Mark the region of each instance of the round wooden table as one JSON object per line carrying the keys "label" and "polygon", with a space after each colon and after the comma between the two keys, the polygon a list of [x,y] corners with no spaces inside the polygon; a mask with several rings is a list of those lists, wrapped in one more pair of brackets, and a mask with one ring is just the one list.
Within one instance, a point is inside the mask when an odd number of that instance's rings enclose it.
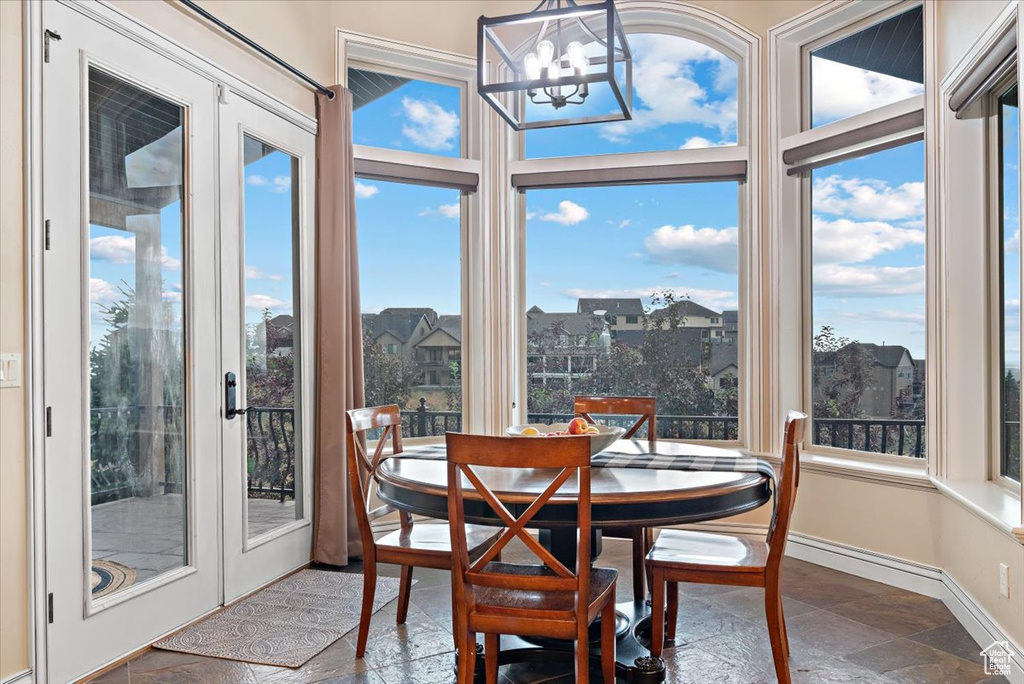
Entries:
{"label": "round wooden table", "polygon": [[[597,467],[591,470],[593,549],[595,558],[601,551],[600,529],[604,527],[652,527],[713,520],[752,510],[770,501],[769,479],[760,473],[738,472],[664,470],[641,468]],[[408,447],[403,457],[386,459],[378,468],[379,497],[400,510],[446,520],[448,496],[446,461],[415,459],[416,447]],[[655,684],[664,680],[664,666],[644,659],[650,655],[646,642],[650,620],[647,602],[619,604],[620,634],[616,647],[617,679],[636,684]],[[533,518],[529,527],[539,528],[541,540],[559,560],[571,567],[575,564],[576,536],[576,512],[571,479],[556,497]],[[554,473],[545,470],[476,468],[476,472],[516,517],[548,486]],[[503,637],[501,664],[541,659],[552,650],[564,651],[567,646],[526,644],[522,640]],[[678,442],[658,441],[653,450],[658,454],[676,456],[738,456],[737,451]],[[479,524],[504,525],[495,512],[471,489],[466,490],[465,508],[467,521]],[[648,440],[617,441],[615,451],[643,455],[652,452]]]}

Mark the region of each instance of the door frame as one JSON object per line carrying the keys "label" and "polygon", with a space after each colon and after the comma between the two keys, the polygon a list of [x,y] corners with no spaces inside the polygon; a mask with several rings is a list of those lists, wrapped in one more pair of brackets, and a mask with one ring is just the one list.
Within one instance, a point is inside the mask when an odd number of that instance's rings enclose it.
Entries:
{"label": "door frame", "polygon": [[[42,193],[43,141],[42,84],[44,67],[42,3],[38,0],[22,0],[24,192],[25,222],[24,246],[26,303],[25,323],[24,382],[26,408],[27,494],[29,584],[28,591],[29,681],[47,682],[47,617],[44,486],[45,398],[43,392],[44,364],[43,343],[43,296],[44,218]],[[59,2],[218,84],[223,95],[237,95],[315,134],[317,130],[316,119],[219,66],[202,54],[173,40],[125,11],[102,2],[71,2],[67,0],[49,0]]]}

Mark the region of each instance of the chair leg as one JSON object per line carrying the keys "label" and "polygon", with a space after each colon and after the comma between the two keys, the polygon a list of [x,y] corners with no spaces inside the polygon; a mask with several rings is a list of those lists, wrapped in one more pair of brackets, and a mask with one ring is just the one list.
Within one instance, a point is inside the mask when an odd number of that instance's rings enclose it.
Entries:
{"label": "chair leg", "polygon": [[616,644],[616,621],[615,602],[610,598],[602,610],[601,619],[601,655],[602,677],[604,684],[615,684]]}
{"label": "chair leg", "polygon": [[651,632],[651,654],[658,657],[662,655],[665,637],[665,582],[662,572],[654,571],[652,581]]}
{"label": "chair leg", "polygon": [[486,684],[497,684],[500,653],[500,638],[498,634],[489,634],[485,634],[484,656],[485,662]]}
{"label": "chair leg", "polygon": [[668,623],[666,636],[667,640],[675,642],[676,637],[676,630],[678,618],[678,600],[679,588],[677,582],[668,582],[666,587]]}
{"label": "chair leg", "polygon": [[368,632],[372,615],[376,583],[376,562],[367,562],[364,567],[364,587],[357,641],[356,655],[358,659],[364,657],[368,636]]}
{"label": "chair leg", "polygon": [[633,584],[634,602],[640,602],[645,600],[645,559],[646,555],[645,546],[645,528],[635,528],[632,530],[633,576]]}
{"label": "chair leg", "polygon": [[765,609],[769,634],[776,673],[779,684],[790,684],[790,675],[788,659],[788,647],[786,643],[787,639],[785,631],[782,597],[778,584],[769,583],[765,590]]}
{"label": "chair leg", "polygon": [[476,659],[476,637],[475,633],[466,631],[462,635],[460,647],[458,651],[457,669],[458,667],[457,678],[458,684],[473,684],[475,679]]}
{"label": "chair leg", "polygon": [[405,624],[407,618],[412,582],[413,566],[409,565],[401,565],[400,585],[396,620],[399,625]]}
{"label": "chair leg", "polygon": [[590,664],[589,641],[589,626],[582,621],[577,627],[577,632],[574,651],[575,655],[575,680],[576,684],[589,684],[589,668]]}
{"label": "chair leg", "polygon": [[[645,528],[644,533],[644,547],[643,554],[645,559],[653,547],[655,539],[655,530],[652,528]],[[645,565],[647,586],[650,587],[653,585],[653,578],[651,569]]]}

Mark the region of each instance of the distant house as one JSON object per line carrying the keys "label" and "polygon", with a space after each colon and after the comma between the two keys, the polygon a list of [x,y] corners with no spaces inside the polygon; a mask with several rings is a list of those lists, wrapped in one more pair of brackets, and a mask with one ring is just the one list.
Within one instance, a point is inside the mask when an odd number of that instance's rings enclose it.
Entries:
{"label": "distant house", "polygon": [[717,390],[733,388],[737,387],[739,374],[737,343],[727,338],[710,342],[709,365],[709,386],[713,389]]}
{"label": "distant house", "polygon": [[603,315],[608,323],[613,343],[618,335],[621,331],[635,331],[643,329],[645,312],[640,298],[582,298],[578,300],[577,313]]}
{"label": "distant house", "polygon": [[261,367],[265,368],[265,357],[281,357],[292,356],[294,339],[294,317],[286,314],[281,314],[255,325],[253,333],[253,344],[255,348],[265,352],[263,359],[258,362]]}
{"label": "distant house", "polygon": [[911,402],[914,397],[915,384],[918,377],[918,366],[908,350],[900,345],[881,345],[870,343],[852,342],[834,352],[816,354],[815,363],[822,365],[824,373],[828,375],[835,366],[837,356],[851,353],[858,348],[866,352],[873,360],[872,373],[860,398],[859,409],[865,417],[880,418],[890,418],[893,414],[893,409],[897,402]]}
{"label": "distant house", "polygon": [[725,329],[724,318],[723,314],[688,299],[683,299],[649,313],[648,316],[654,326],[665,328],[671,327],[676,320],[679,327],[698,329],[702,330],[702,338],[706,341],[723,338]]}
{"label": "distant house", "polygon": [[439,316],[433,308],[387,308],[376,314],[369,313],[362,315],[363,332],[387,354],[398,354],[411,363],[415,362],[415,345],[433,330]]}
{"label": "distant house", "polygon": [[597,367],[597,359],[608,354],[611,344],[611,337],[608,323],[602,315],[582,313],[545,313],[533,307],[527,314],[527,364],[530,382],[536,385],[570,388],[572,377],[591,372]]}
{"label": "distant house", "polygon": [[461,363],[461,315],[440,315],[430,331],[414,344],[415,349],[414,358],[416,365],[422,372],[423,386],[448,386],[452,381],[451,363]]}
{"label": "distant house", "polygon": [[724,310],[722,313],[723,327],[722,338],[727,341],[731,341],[738,344],[738,310]]}

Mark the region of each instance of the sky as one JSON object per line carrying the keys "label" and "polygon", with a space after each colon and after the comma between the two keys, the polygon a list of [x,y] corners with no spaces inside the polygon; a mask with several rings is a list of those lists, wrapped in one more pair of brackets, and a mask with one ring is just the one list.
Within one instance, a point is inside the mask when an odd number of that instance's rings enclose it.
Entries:
{"label": "sky", "polygon": [[1017,106],[1002,105],[1003,152],[1002,168],[1003,210],[1003,239],[1004,253],[1003,258],[1004,356],[1006,368],[1021,368],[1020,335],[1020,219],[1018,126],[1019,110]]}

